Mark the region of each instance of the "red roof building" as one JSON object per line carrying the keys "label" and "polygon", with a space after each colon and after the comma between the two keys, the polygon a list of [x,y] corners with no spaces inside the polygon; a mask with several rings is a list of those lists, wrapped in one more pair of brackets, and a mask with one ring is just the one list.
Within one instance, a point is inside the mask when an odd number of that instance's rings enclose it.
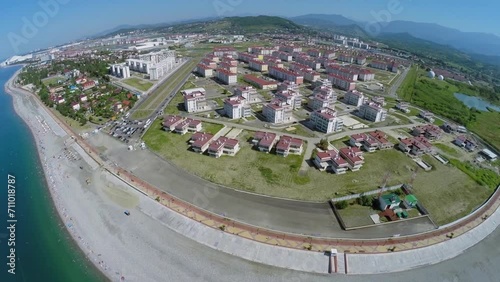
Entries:
{"label": "red roof building", "polygon": [[285,157],[289,155],[290,154],[296,154],[298,155],[302,154],[303,148],[303,140],[296,138],[295,138],[288,136],[282,136],[276,146],[276,153],[277,155],[281,155]]}

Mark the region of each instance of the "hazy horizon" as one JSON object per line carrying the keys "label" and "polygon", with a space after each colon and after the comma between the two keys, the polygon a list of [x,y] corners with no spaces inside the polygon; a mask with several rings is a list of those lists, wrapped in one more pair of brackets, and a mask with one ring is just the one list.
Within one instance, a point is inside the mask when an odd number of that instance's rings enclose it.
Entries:
{"label": "hazy horizon", "polygon": [[299,0],[278,0],[271,2],[259,0],[248,1],[244,0],[198,0],[193,10],[193,2],[175,0],[169,1],[147,0],[140,3],[130,0],[114,0],[102,1],[90,0],[83,2],[67,0],[28,0],[3,5],[5,24],[0,27],[0,33],[5,41],[0,52],[0,57],[9,57],[73,41],[124,25],[156,24],[177,21],[213,17],[222,17],[246,15],[265,15],[289,17],[311,14],[337,14],[359,21],[369,21],[386,20],[385,15],[389,15],[391,21],[402,20],[426,23],[433,23],[467,32],[482,32],[498,35],[497,25],[492,23],[499,21],[495,15],[500,3],[486,3],[479,5],[469,2],[464,2],[459,5],[450,1],[421,1],[404,2],[399,0],[377,1],[360,0],[348,1],[337,0],[333,1],[319,0],[312,3]]}

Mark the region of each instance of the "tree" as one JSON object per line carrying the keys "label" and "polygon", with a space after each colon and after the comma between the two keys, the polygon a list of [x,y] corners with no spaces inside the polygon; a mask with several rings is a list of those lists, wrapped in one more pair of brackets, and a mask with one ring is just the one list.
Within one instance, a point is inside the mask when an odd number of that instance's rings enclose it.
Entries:
{"label": "tree", "polygon": [[321,139],[318,145],[319,148],[323,150],[328,150],[329,144],[327,139]]}
{"label": "tree", "polygon": [[371,206],[373,205],[373,201],[374,199],[368,196],[367,196],[364,195],[359,198],[358,199],[358,204],[362,205],[363,206]]}
{"label": "tree", "polygon": [[343,209],[347,208],[348,206],[348,202],[344,200],[345,201],[339,201],[335,203],[335,207],[340,210]]}

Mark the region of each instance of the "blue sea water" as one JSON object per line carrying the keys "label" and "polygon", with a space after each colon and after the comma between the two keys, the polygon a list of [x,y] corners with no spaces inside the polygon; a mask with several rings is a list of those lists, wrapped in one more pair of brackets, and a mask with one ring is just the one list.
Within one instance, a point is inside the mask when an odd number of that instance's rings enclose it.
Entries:
{"label": "blue sea water", "polygon": [[[4,84],[20,67],[0,68],[0,214],[0,282],[15,281],[104,281],[102,274],[89,262],[71,239],[69,234],[62,224],[53,206],[39,159],[33,137],[28,127],[14,111],[11,96],[4,92]],[[15,176],[15,204],[14,208],[16,223],[8,222],[8,174]],[[8,273],[10,266],[8,265],[11,248],[15,248],[15,274]],[[15,246],[9,246],[9,239],[15,235]],[[11,224],[15,224],[15,231],[11,233],[7,228]]]}

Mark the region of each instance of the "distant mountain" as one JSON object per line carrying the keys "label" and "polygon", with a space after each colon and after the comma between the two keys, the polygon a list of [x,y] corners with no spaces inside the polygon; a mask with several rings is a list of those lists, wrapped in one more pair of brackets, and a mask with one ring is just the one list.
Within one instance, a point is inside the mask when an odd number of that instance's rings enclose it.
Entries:
{"label": "distant mountain", "polygon": [[288,18],[296,23],[306,25],[325,25],[346,26],[353,25],[357,24],[357,22],[341,15],[331,14],[309,14]]}
{"label": "distant mountain", "polygon": [[171,27],[172,32],[181,32],[225,34],[244,34],[251,33],[274,32],[297,32],[306,33],[311,32],[311,30],[303,26],[297,24],[287,19],[271,16],[253,16],[249,17],[230,17],[209,21],[200,22],[176,25]]}
{"label": "distant mountain", "polygon": [[422,23],[407,21],[392,21],[382,28],[382,33],[407,33],[415,37],[427,40],[444,45],[448,45],[468,53],[473,53],[487,55],[500,55],[500,37],[492,34],[477,32],[463,32],[459,30],[442,26],[437,24],[429,23]]}

